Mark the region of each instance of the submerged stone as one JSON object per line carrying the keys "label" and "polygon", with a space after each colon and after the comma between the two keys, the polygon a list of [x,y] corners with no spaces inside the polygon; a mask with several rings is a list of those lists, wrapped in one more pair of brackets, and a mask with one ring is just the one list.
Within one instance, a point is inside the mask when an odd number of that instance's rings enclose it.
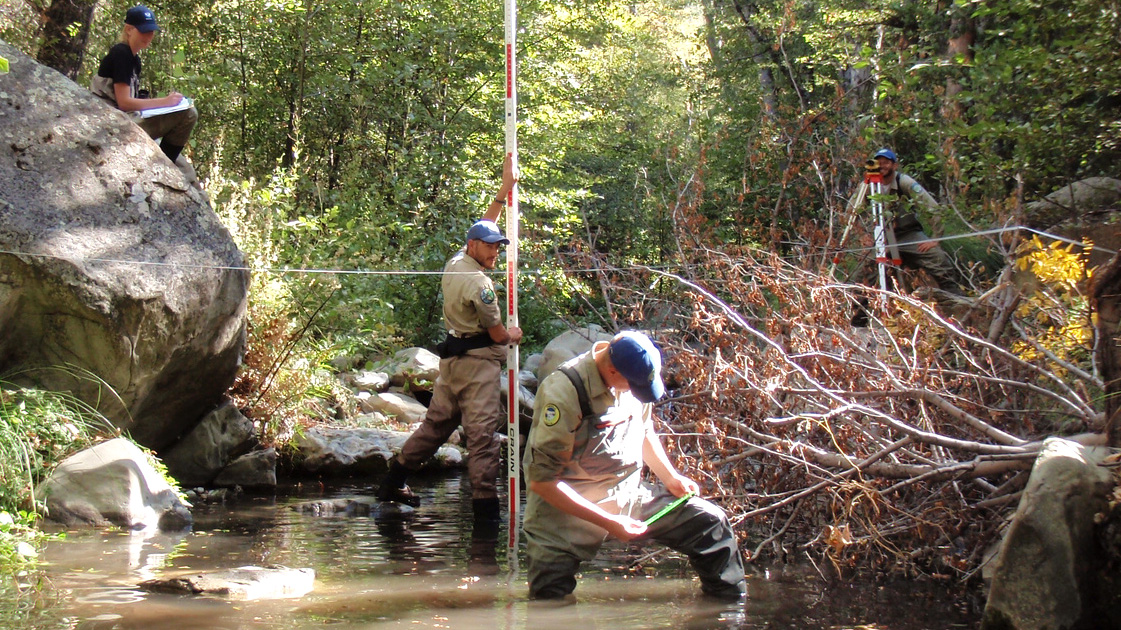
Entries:
{"label": "submerged stone", "polygon": [[244,566],[233,569],[149,580],[139,584],[140,588],[153,592],[178,594],[209,595],[225,597],[230,599],[247,600],[298,598],[312,591],[314,586],[315,570],[308,568],[295,569],[281,566]]}
{"label": "submerged stone", "polygon": [[416,512],[414,507],[394,502],[381,502],[371,499],[330,499],[304,502],[290,506],[295,511],[316,516],[342,516],[382,518],[396,518],[410,516]]}

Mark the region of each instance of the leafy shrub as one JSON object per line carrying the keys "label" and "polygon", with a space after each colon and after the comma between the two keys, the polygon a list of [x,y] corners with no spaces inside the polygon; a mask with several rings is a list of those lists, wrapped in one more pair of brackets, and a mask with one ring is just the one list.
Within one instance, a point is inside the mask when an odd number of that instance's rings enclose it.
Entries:
{"label": "leafy shrub", "polygon": [[94,410],[77,399],[62,393],[19,388],[0,380],[0,511],[16,513],[20,510],[34,510],[37,502],[33,489],[49,472],[54,465],[71,454],[92,444],[95,439],[110,432],[110,424]]}
{"label": "leafy shrub", "polygon": [[334,345],[316,337],[312,324],[318,308],[301,319],[293,315],[293,306],[301,304],[301,299],[292,294],[290,285],[276,278],[265,278],[250,296],[247,348],[242,367],[229,393],[241,411],[255,423],[260,441],[266,444],[281,444],[291,439],[309,418],[324,417],[333,412],[327,408],[314,408],[308,404],[318,399],[334,400],[336,384],[323,366],[334,354]]}
{"label": "leafy shrub", "polygon": [[[46,536],[34,528],[40,497],[35,496],[34,489],[49,473],[57,463],[77,451],[89,446],[100,437],[114,432],[111,425],[93,409],[67,394],[17,387],[0,379],[0,571],[17,579],[5,582],[5,589],[16,589],[15,597],[0,590],[0,601],[15,602],[16,606],[0,617],[0,627],[15,619],[27,621],[41,612],[39,599],[23,595],[38,593],[37,574],[34,568],[37,556],[36,548]],[[9,627],[31,627],[36,624],[20,623]]]}

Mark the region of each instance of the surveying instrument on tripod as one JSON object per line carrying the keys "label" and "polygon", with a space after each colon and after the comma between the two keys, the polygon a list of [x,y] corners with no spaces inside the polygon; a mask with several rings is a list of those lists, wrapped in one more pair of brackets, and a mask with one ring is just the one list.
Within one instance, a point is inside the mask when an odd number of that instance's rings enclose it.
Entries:
{"label": "surveying instrument on tripod", "polygon": [[868,198],[872,210],[874,226],[874,236],[878,268],[879,288],[885,292],[889,289],[887,268],[890,264],[897,271],[902,264],[893,228],[885,223],[884,195],[884,181],[875,159],[868,159],[864,165],[865,173],[864,178],[853,199],[852,207],[857,210]]}

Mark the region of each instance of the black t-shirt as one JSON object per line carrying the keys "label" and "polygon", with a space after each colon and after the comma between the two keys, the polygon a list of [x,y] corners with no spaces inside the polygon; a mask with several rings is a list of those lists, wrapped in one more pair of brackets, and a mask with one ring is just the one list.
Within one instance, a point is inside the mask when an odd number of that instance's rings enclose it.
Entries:
{"label": "black t-shirt", "polygon": [[134,54],[129,46],[124,43],[118,43],[111,48],[109,52],[101,61],[97,75],[109,79],[114,83],[124,83],[130,85],[130,95],[136,97],[139,89],[141,70],[141,61],[139,56]]}

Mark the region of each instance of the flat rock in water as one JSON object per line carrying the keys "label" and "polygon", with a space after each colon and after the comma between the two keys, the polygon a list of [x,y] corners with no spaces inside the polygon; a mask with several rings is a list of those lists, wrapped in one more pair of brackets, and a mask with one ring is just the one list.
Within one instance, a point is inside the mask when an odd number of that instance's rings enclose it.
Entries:
{"label": "flat rock in water", "polygon": [[244,566],[233,569],[150,580],[140,583],[139,587],[152,592],[179,594],[210,595],[240,600],[280,599],[301,597],[314,589],[315,571],[309,568],[294,569],[280,566]]}
{"label": "flat rock in water", "polygon": [[292,505],[292,509],[301,513],[317,516],[340,516],[371,517],[376,519],[408,517],[415,513],[415,509],[410,506],[394,502],[380,502],[370,499],[329,499],[304,502]]}

